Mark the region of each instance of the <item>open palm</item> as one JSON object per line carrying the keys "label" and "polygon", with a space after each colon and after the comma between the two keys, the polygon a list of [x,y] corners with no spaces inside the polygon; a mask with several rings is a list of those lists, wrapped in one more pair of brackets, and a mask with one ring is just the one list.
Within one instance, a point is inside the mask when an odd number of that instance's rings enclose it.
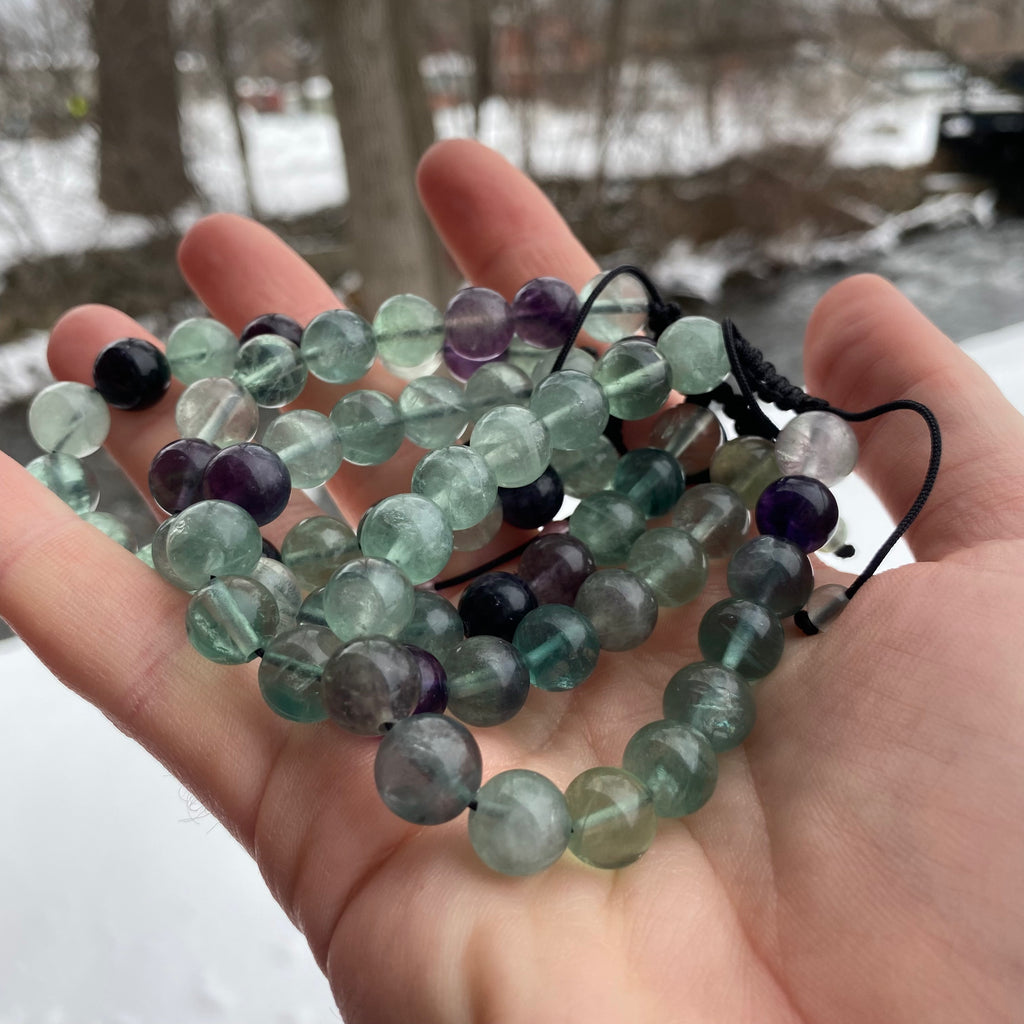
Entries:
{"label": "open palm", "polygon": [[[0,457],[0,612],[58,675],[154,753],[216,813],[255,857],[274,894],[308,938],[349,1024],[493,1022],[909,1022],[1020,1021],[1024,997],[1024,689],[1018,683],[1024,603],[1024,423],[979,370],[884,281],[857,277],[833,290],[819,305],[808,332],[807,371],[810,388],[851,410],[906,396],[930,404],[943,426],[947,452],[934,496],[909,537],[919,562],[873,579],[832,630],[814,639],[792,637],[779,669],[757,686],[758,724],[744,746],[721,757],[718,789],[708,805],[684,821],[662,820],[652,851],[623,872],[599,872],[567,856],[541,875],[516,880],[491,874],[473,855],[462,820],[427,829],[407,825],[385,810],[372,785],[375,740],[348,735],[332,724],[292,725],[274,717],[258,695],[252,666],[227,668],[205,662],[185,641],[182,617],[187,598],[77,517],[8,459]],[[633,653],[603,654],[596,674],[572,694],[532,692],[524,710],[506,726],[477,731],[487,777],[510,767],[533,767],[563,787],[587,766],[619,764],[624,743],[640,725],[660,717],[662,690],[674,670],[695,659],[699,614],[725,590],[716,574],[694,606],[664,611],[653,639]],[[494,154],[470,142],[435,146],[421,167],[420,192],[443,238],[468,279],[510,295],[530,277],[552,273],[579,287],[597,268],[536,188]],[[284,312],[303,322],[336,303],[330,291],[298,257],[261,227],[235,217],[213,217],[194,227],[181,246],[183,272],[212,313],[236,330],[260,312]],[[861,430],[861,469],[897,515],[911,503],[927,462],[927,435],[917,418],[900,412]],[[95,352],[115,337],[147,334],[117,310],[92,306],[70,311],[54,329],[49,358],[57,377],[89,382]],[[174,436],[174,390],[159,406],[140,414],[115,413],[108,448],[143,490],[150,456]],[[383,494],[405,489],[416,451],[377,469],[343,468],[332,491],[350,520]],[[300,494],[267,534],[277,540],[312,507]],[[301,403],[328,412],[340,389],[311,381]],[[375,368],[370,385],[395,392],[401,384]]]}

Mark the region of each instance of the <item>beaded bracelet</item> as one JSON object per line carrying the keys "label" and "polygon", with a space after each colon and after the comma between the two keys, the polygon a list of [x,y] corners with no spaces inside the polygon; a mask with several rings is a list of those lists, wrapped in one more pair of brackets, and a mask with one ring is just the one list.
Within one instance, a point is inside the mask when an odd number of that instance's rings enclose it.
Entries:
{"label": "beaded bracelet", "polygon": [[[165,354],[137,338],[114,342],[96,358],[93,389],[66,381],[46,388],[29,409],[32,434],[49,451],[28,468],[90,521],[116,536],[77,457],[102,445],[109,423],[108,407],[145,409],[163,397],[173,372],[188,385],[175,410],[183,438],[158,452],[150,471],[151,494],[172,517],[158,527],[147,560],[170,582],[193,593],[186,616],[188,639],[211,661],[240,664],[260,655],[259,688],[271,709],[294,722],[332,719],[353,733],[383,736],[374,765],[377,788],[389,809],[414,824],[441,824],[469,808],[469,839],[485,864],[508,875],[531,874],[556,861],[566,848],[596,867],[625,867],[648,849],[659,817],[688,815],[709,799],[717,776],[715,754],[741,743],[754,723],[751,683],[771,673],[783,653],[782,617],[795,614],[807,633],[827,627],[921,510],[938,468],[940,437],[931,412],[905,400],[857,415],[834,409],[785,383],[729,323],[682,316],[637,268],[622,267],[592,281],[579,301],[568,286],[549,277],[527,283],[512,304],[485,288],[464,289],[443,316],[414,295],[387,300],[371,326],[349,311],[322,313],[305,328],[278,314],[258,318],[236,338],[213,320],[190,320],[171,333]],[[650,636],[661,608],[693,601],[706,581],[708,558],[727,558],[730,596],[702,617],[697,639],[705,660],[680,668],[666,686],[662,720],[642,727],[627,743],[622,767],[590,768],[562,791],[531,770],[504,771],[482,786],[481,754],[468,728],[504,723],[521,708],[531,687],[572,690],[593,672],[600,650],[630,650]],[[847,424],[898,408],[917,411],[928,421],[933,453],[919,500],[854,585],[814,588],[808,553],[837,538],[838,508],[827,486],[854,469],[858,446]],[[356,534],[334,517],[315,516],[290,530],[276,561],[258,531],[284,509],[292,486],[316,486],[332,476],[343,460],[376,465],[395,453],[404,436],[430,450],[416,466],[411,493],[384,499],[366,512]],[[309,371],[333,383],[354,383],[377,357],[403,375],[435,369],[440,359],[468,385],[425,375],[408,382],[397,404],[375,390],[350,392],[327,417],[305,409],[284,413],[255,446],[257,406],[278,407],[297,399]],[[722,426],[706,406],[689,402],[666,410],[654,421],[648,447],[620,454],[605,434],[609,421],[646,418],[662,408],[671,388],[713,398],[730,370],[741,390],[724,405],[746,432],[722,445]],[[436,581],[461,533],[464,550],[486,544],[503,520],[543,534],[474,573]],[[537,383],[506,359],[515,333],[540,353]],[[754,395],[799,413],[780,433],[756,406]],[[572,345],[583,327],[612,346],[596,363]],[[566,524],[551,524],[565,491],[581,500]],[[471,579],[456,609],[436,592]],[[519,555],[518,571],[479,574]],[[761,535],[744,543],[752,507]],[[647,529],[647,521],[671,512],[673,525]],[[471,418],[476,420],[467,445],[456,445]],[[710,482],[683,487],[706,468]]]}

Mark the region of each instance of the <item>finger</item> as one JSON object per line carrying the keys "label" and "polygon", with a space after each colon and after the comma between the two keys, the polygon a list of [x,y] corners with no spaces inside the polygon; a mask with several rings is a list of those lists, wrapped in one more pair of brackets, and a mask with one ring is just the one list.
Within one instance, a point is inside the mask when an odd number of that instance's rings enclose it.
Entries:
{"label": "finger", "polygon": [[[931,497],[906,538],[918,559],[933,560],[986,541],[1024,537],[1020,508],[1024,502],[1024,420],[1001,394],[991,379],[890,284],[874,276],[853,277],[831,289],[818,305],[808,326],[805,361],[808,389],[842,409],[858,411],[904,397],[929,405],[939,421],[943,440],[942,465]],[[862,445],[858,469],[879,494],[892,516],[898,521],[911,506],[924,479],[929,455],[928,433],[919,416],[901,410],[856,427]]]}

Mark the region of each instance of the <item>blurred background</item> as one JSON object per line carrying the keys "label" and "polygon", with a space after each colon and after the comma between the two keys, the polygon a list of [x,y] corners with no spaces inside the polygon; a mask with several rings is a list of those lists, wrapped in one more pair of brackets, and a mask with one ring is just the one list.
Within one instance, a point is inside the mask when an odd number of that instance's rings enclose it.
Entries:
{"label": "blurred background", "polygon": [[[46,382],[45,332],[64,308],[88,300],[118,305],[162,337],[176,321],[202,312],[178,275],[172,255],[182,230],[207,211],[250,213],[278,231],[320,271],[345,301],[367,316],[393,291],[414,291],[443,305],[459,282],[417,207],[412,181],[417,158],[435,138],[470,135],[499,150],[536,179],[603,265],[637,261],[689,312],[731,317],[787,374],[800,381],[800,344],[808,313],[828,285],[867,269],[887,275],[954,339],[998,354],[996,372],[1024,366],[1024,297],[1024,5],[1014,0],[289,0],[0,0],[0,448],[24,462],[39,454],[23,428],[27,398]],[[187,794],[126,742],[119,748],[99,715],[72,702],[13,640],[0,644],[0,707],[37,725],[2,739],[16,772],[0,772],[0,794],[14,821],[0,869],[0,1023],[70,1019],[299,1021],[336,1018],[325,989],[293,933],[223,829],[196,825]],[[143,543],[154,521],[101,453],[90,459],[103,480],[103,507],[130,520]],[[81,827],[68,854],[68,818]]]}

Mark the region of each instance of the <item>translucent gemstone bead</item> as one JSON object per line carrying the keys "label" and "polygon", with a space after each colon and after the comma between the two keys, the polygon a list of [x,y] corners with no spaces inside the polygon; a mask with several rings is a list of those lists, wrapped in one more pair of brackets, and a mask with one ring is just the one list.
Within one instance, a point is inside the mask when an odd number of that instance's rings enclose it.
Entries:
{"label": "translucent gemstone bead", "polygon": [[360,522],[357,536],[363,555],[389,560],[398,566],[415,586],[437,576],[447,563],[453,549],[452,529],[438,506],[420,494],[394,494],[369,508]]}
{"label": "translucent gemstone bead", "polygon": [[518,488],[498,488],[498,496],[502,506],[504,522],[519,529],[537,529],[551,522],[560,511],[564,498],[564,491],[560,477],[550,465],[536,480]]}
{"label": "translucent gemstone bead", "polygon": [[271,642],[278,627],[279,615],[276,602],[267,589],[252,579],[239,576],[225,575],[211,581],[195,592],[189,603],[186,613],[186,632],[191,645],[207,659],[222,664],[240,664],[250,661]]}
{"label": "translucent gemstone bead", "polygon": [[401,720],[385,735],[378,748],[374,768],[376,786],[385,805],[400,818],[421,825],[441,824],[454,818],[464,810],[477,794],[482,776],[482,760],[479,749],[471,733],[460,723],[443,715],[423,714]]}
{"label": "translucent gemstone bead", "polygon": [[515,330],[519,337],[528,344],[545,349],[560,349],[569,339],[579,313],[580,303],[572,287],[565,282],[553,277],[539,277],[527,282],[517,293],[512,302],[512,314]]}
{"label": "translucent gemstone bead", "polygon": [[507,362],[496,362],[482,365],[466,380],[465,399],[472,420],[495,408],[509,405],[526,407],[529,403],[533,387],[530,377],[520,368]]}
{"label": "translucent gemstone bead", "polygon": [[303,601],[297,619],[300,624],[317,625],[329,629],[323,607],[325,587],[319,587],[308,594]]}
{"label": "translucent gemstone bead", "polygon": [[708,561],[702,545],[687,532],[676,527],[663,527],[649,530],[638,538],[631,549],[626,564],[628,569],[635,573],[649,585],[660,607],[675,607],[691,601],[701,593],[708,577]]}
{"label": "translucent gemstone bead", "polygon": [[717,779],[717,762],[714,751],[702,733],[679,721],[661,720],[642,727],[631,737],[624,751],[623,768],[640,779],[652,794],[654,813],[660,817],[680,817],[698,810],[712,795]]}
{"label": "translucent gemstone bead", "polygon": [[462,387],[455,382],[439,377],[422,377],[407,384],[400,395],[398,405],[403,419],[405,434],[412,442],[424,448],[435,449],[453,445],[464,432],[469,421],[469,416]]}
{"label": "translucent gemstone bead", "polygon": [[845,587],[838,584],[825,584],[815,589],[808,600],[806,610],[807,615],[812,625],[820,632],[825,632],[834,621],[838,618],[849,602]]}
{"label": "translucent gemstone bead", "polygon": [[822,553],[830,554],[835,553],[847,545],[848,529],[845,520],[840,516],[835,527],[827,540],[818,551]]}
{"label": "translucent gemstone bead", "polygon": [[285,537],[281,549],[282,559],[305,588],[312,589],[324,586],[335,570],[346,562],[360,556],[360,550],[354,533],[345,521],[329,516],[314,516],[301,521],[292,528]]}
{"label": "translucent gemstone bead", "polygon": [[581,499],[606,489],[611,486],[619,455],[611,441],[602,435],[594,443],[576,451],[554,450],[551,457],[551,464],[559,474],[566,494]]}
{"label": "translucent gemstone bead", "polygon": [[614,489],[632,500],[648,518],[655,518],[665,514],[673,508],[683,494],[684,480],[681,468],[676,459],[667,453],[655,448],[640,448],[625,453],[618,461],[613,481]]}
{"label": "translucent gemstone bead", "polygon": [[46,387],[35,396],[29,408],[28,417],[29,430],[34,440],[44,451],[64,454],[81,458],[98,450],[106,440],[110,427],[110,413],[107,405],[97,391],[78,382],[60,381]]}
{"label": "translucent gemstone bead", "polygon": [[636,861],[650,847],[656,833],[657,823],[651,792],[637,777],[622,769],[611,767],[597,767],[585,771],[576,777],[566,790],[565,797],[572,822],[569,849],[577,858],[595,867],[607,869],[622,868]]}
{"label": "translucent gemstone bead", "polygon": [[165,354],[150,342],[136,338],[122,338],[107,345],[97,354],[93,367],[93,379],[96,389],[108,404],[116,408],[135,411],[152,407],[164,396],[170,384],[171,370]]}
{"label": "translucent gemstone bead", "polygon": [[389,368],[415,368],[439,356],[444,338],[444,319],[438,310],[427,300],[411,294],[400,294],[387,299],[380,307],[373,322],[373,330],[381,360]]}
{"label": "translucent gemstone bead", "polygon": [[547,362],[552,350],[538,348],[528,343],[515,334],[507,352],[508,363],[523,371],[533,382],[539,367]]}
{"label": "translucent gemstone bead", "polygon": [[111,513],[94,511],[87,511],[80,514],[80,518],[98,529],[121,546],[132,552],[136,550],[136,543],[130,530],[120,519]]}
{"label": "translucent gemstone bead", "polygon": [[356,558],[345,563],[332,575],[325,588],[324,611],[328,625],[341,640],[345,642],[370,635],[397,637],[411,621],[414,607],[413,588],[404,574],[393,563],[377,558]]}
{"label": "translucent gemstone bead", "polygon": [[152,553],[152,544],[146,544],[138,549],[136,554],[139,559],[151,569],[155,569]]}
{"label": "translucent gemstone bead", "polygon": [[600,651],[599,639],[591,621],[578,611],[565,605],[549,604],[534,609],[525,616],[516,628],[512,642],[522,655],[528,667],[532,684],[542,690],[555,691],[573,689],[589,677],[596,667]]}
{"label": "translucent gemstone bead", "polygon": [[268,313],[255,317],[243,328],[240,334],[240,340],[243,344],[256,337],[271,335],[283,338],[296,345],[300,343],[302,335],[302,327],[295,319],[280,313]]}
{"label": "translucent gemstone bead", "polygon": [[780,476],[774,453],[774,445],[766,439],[754,436],[741,436],[726,442],[716,453],[712,460],[710,471],[711,481],[728,487],[739,495],[745,506],[752,510],[764,489]]}
{"label": "translucent gemstone bead", "polygon": [[766,488],[757,502],[755,517],[759,531],[791,541],[805,552],[817,551],[826,541],[838,522],[838,507],[834,496],[828,488],[818,480],[802,476],[786,476],[776,481]]}
{"label": "translucent gemstone bead", "polygon": [[465,383],[481,367],[497,361],[507,361],[507,351],[489,360],[476,360],[468,359],[458,353],[446,342],[442,349],[443,362],[452,377],[461,382]]}
{"label": "translucent gemstone bead", "polygon": [[290,629],[296,625],[302,602],[302,595],[297,578],[283,563],[274,559],[262,556],[248,576],[265,586],[277,603],[279,614],[279,630]]}
{"label": "translucent gemstone bead", "polygon": [[552,447],[565,450],[575,450],[587,447],[601,436],[609,418],[609,404],[601,386],[589,376],[574,370],[562,370],[544,378],[536,387],[530,401],[530,410],[547,427]]}
{"label": "translucent gemstone bead", "polygon": [[[620,274],[609,282],[592,305],[582,329],[599,341],[609,344],[613,344],[642,330],[647,321],[649,301],[646,291],[640,281],[631,274]],[[579,301],[583,304],[606,275],[602,273],[593,278],[580,290]]]}
{"label": "translucent gemstone bead", "polygon": [[275,335],[259,335],[244,343],[239,350],[233,378],[250,393],[258,405],[270,408],[278,408],[296,400],[304,388],[308,375],[308,370],[298,347],[293,343]]}
{"label": "translucent gemstone bead", "polygon": [[859,450],[858,441],[849,423],[833,413],[826,411],[810,411],[796,416],[783,427],[775,442],[775,460],[784,475],[800,475],[816,478],[829,487],[849,475],[855,467]]}
{"label": "translucent gemstone bead", "polygon": [[414,594],[413,616],[398,638],[403,643],[423,649],[438,659],[442,664],[446,664],[451,653],[465,638],[463,623],[454,606],[440,594],[416,590]]}
{"label": "translucent gemstone bead", "polygon": [[180,397],[176,406],[175,419],[179,433],[186,438],[198,438],[220,448],[252,440],[259,425],[259,409],[253,397],[239,384],[226,378],[210,378],[197,381],[189,386]]}
{"label": "translucent gemstone bead", "polygon": [[653,592],[645,581],[628,569],[598,569],[581,584],[574,607],[590,621],[598,637],[601,648],[610,651],[620,651],[632,649],[644,643],[651,634],[657,622],[658,604]]}
{"label": "translucent gemstone bead", "polygon": [[[589,378],[593,378],[593,372],[597,362],[596,358],[583,348],[573,346],[567,353],[559,371],[572,371],[580,373]],[[529,372],[535,388],[545,379],[555,372],[555,365],[560,357],[560,350],[548,350],[541,355]]]}
{"label": "translucent gemstone bead", "polygon": [[569,534],[548,534],[536,538],[524,549],[516,573],[530,588],[540,605],[552,604],[573,605],[581,583],[597,568],[586,544]]}
{"label": "translucent gemstone bead", "polygon": [[686,474],[691,476],[708,470],[714,455],[725,439],[723,427],[715,414],[705,407],[689,402],[684,402],[665,410],[653,422],[647,443],[649,447],[664,449],[676,458]]}
{"label": "translucent gemstone bead", "polygon": [[345,644],[332,654],[322,669],[322,683],[324,704],[330,718],[348,731],[361,735],[381,735],[392,725],[412,714],[420,696],[420,676],[418,663],[405,646],[387,638],[372,635]]}
{"label": "translucent gemstone bead", "polygon": [[328,660],[341,646],[341,641],[328,629],[320,625],[302,624],[276,635],[266,648],[259,668],[258,679],[260,691],[267,705],[279,716],[292,721],[308,723],[323,721],[328,717],[323,701],[322,672]]}
{"label": "translucent gemstone bead", "polygon": [[641,509],[626,496],[613,492],[599,492],[581,500],[569,520],[570,533],[586,544],[597,565],[614,565],[624,563],[634,542],[646,530],[646,519]]}
{"label": "translucent gemstone bead", "polygon": [[34,458],[26,467],[27,471],[79,514],[95,510],[99,500],[99,485],[95,474],[79,458],[61,453],[51,453]]}
{"label": "translucent gemstone bead", "polygon": [[515,769],[497,774],[479,789],[469,815],[468,830],[470,841],[481,860],[494,871],[510,876],[527,876],[543,870],[558,860],[568,845],[572,824],[564,795],[552,782],[532,770]]}
{"label": "translucent gemstone bead", "polygon": [[477,420],[471,435],[470,444],[484,459],[490,467],[500,487],[517,487],[532,482],[548,467],[551,449],[547,428],[528,410],[515,406],[503,406],[485,413]]}
{"label": "translucent gemstone bead", "polygon": [[152,497],[165,512],[174,515],[202,499],[202,483],[206,467],[219,450],[215,445],[197,438],[184,438],[170,443],[162,448],[154,457],[148,472],[148,485]]}
{"label": "translucent gemstone bead", "polygon": [[731,669],[748,682],[767,676],[776,667],[783,653],[784,635],[778,616],[763,606],[741,598],[729,598],[714,604],[705,614],[698,629],[698,641],[701,652],[706,659]]}
{"label": "translucent gemstone bead", "polygon": [[725,667],[706,661],[689,664],[674,674],[666,687],[663,699],[663,713],[666,719],[676,720],[690,725],[705,737],[715,752],[723,752],[742,743],[753,727],[757,715],[751,686],[735,673]]}
{"label": "translucent gemstone bead", "polygon": [[301,352],[309,372],[321,380],[338,384],[352,383],[363,377],[370,369],[376,356],[376,345],[370,323],[350,310],[338,309],[321,313],[310,322],[302,333]]}
{"label": "translucent gemstone bead", "polygon": [[406,643],[406,648],[416,661],[420,675],[420,696],[412,714],[436,713],[441,714],[446,710],[448,697],[446,672],[440,661],[430,652]]}
{"label": "translucent gemstone bead", "polygon": [[497,485],[492,472],[481,456],[474,450],[466,446],[450,446],[427,453],[414,468],[411,490],[433,501],[446,517],[453,530],[468,529],[483,520],[491,509],[497,497]]}
{"label": "translucent gemstone bead", "polygon": [[477,524],[469,528],[453,531],[453,545],[455,551],[478,551],[487,545],[497,534],[503,524],[503,510],[500,500],[496,498],[494,503],[484,518]]}
{"label": "translucent gemstone bead", "polygon": [[[261,556],[261,539],[258,526],[250,515],[238,506],[229,502],[205,500],[192,505],[170,521],[164,541],[166,558],[171,569],[190,590],[201,587],[213,576],[231,575],[248,576]],[[157,550],[154,542],[154,559]]]}
{"label": "translucent gemstone bead", "polygon": [[692,316],[682,318],[669,325],[658,338],[657,347],[671,365],[673,388],[681,393],[691,395],[703,394],[712,390],[724,381],[731,370],[720,323],[704,317]]}
{"label": "translucent gemstone bead", "polygon": [[192,318],[182,322],[173,329],[166,343],[166,355],[173,374],[186,386],[206,378],[230,378],[234,371],[239,346],[239,342],[229,328],[218,321],[210,318]]}
{"label": "translucent gemstone bead", "polygon": [[814,583],[813,570],[805,553],[794,544],[775,536],[760,536],[748,541],[735,552],[730,560],[727,573],[730,594],[764,605],[781,617],[792,615],[804,606],[812,591]]}
{"label": "translucent gemstone bead", "polygon": [[645,339],[627,338],[614,345],[601,356],[594,369],[594,378],[603,388],[608,401],[611,415],[626,420],[636,420],[653,415],[661,409],[671,389],[671,371],[668,363],[655,346]]}
{"label": "translucent gemstone bead", "polygon": [[343,447],[328,417],[314,410],[295,410],[280,415],[268,426],[263,439],[264,446],[277,454],[288,470],[293,488],[312,488],[320,486],[333,477],[340,467],[343,457]]}
{"label": "translucent gemstone bead", "polygon": [[688,532],[702,545],[709,560],[727,558],[740,546],[749,528],[750,522],[749,512],[738,494],[722,484],[700,484],[687,489],[674,510],[672,518],[673,525]]}
{"label": "translucent gemstone bead", "polygon": [[483,727],[497,725],[509,720],[523,707],[530,689],[530,672],[521,655],[511,643],[496,636],[471,636],[457,646],[445,664],[448,688],[448,712],[468,724]]}
{"label": "translucent gemstone bead", "polygon": [[187,592],[192,592],[199,586],[208,581],[209,577],[205,577],[197,584],[186,582],[174,569],[168,560],[166,548],[167,536],[171,528],[175,523],[175,519],[171,518],[164,521],[156,528],[150,546],[153,567],[164,580],[177,588]]}
{"label": "translucent gemstone bead", "polygon": [[490,289],[479,287],[469,287],[461,290],[450,300],[444,315],[445,341],[456,353],[471,359],[482,360],[496,357],[507,349],[513,334],[513,324],[511,310],[503,296]]}
{"label": "translucent gemstone bead", "polygon": [[202,493],[204,498],[231,502],[245,509],[260,526],[264,525],[276,519],[286,507],[291,495],[291,480],[287,468],[277,454],[264,446],[252,443],[241,443],[224,448],[209,461],[203,475]]}
{"label": "translucent gemstone bead", "polygon": [[488,572],[471,581],[460,596],[458,609],[467,637],[482,635],[499,637],[510,642],[518,625],[527,613],[537,607],[537,601],[527,584],[516,575],[506,572]]}
{"label": "translucent gemstone bead", "polygon": [[387,461],[397,452],[404,438],[404,428],[398,406],[385,394],[372,390],[359,390],[346,395],[332,408],[330,420],[342,444],[345,460],[357,465],[378,465]]}

